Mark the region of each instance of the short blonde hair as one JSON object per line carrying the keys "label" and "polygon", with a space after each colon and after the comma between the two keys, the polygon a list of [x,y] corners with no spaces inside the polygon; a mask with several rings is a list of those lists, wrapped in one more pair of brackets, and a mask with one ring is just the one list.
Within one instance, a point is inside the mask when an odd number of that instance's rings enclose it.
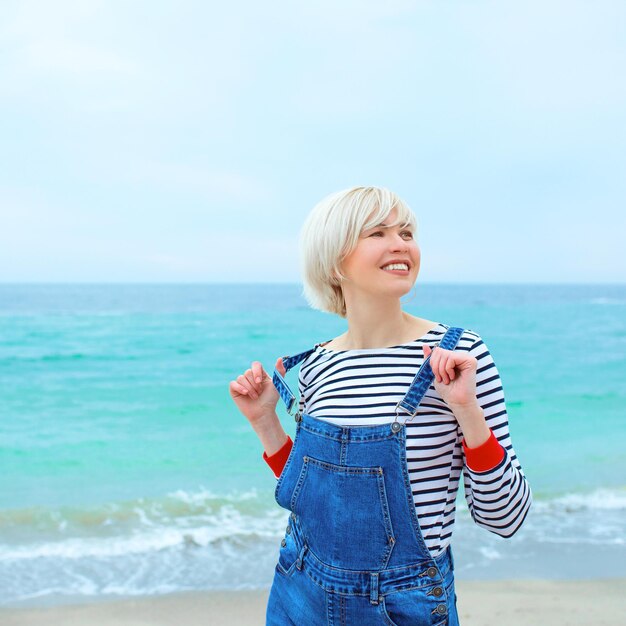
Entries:
{"label": "short blonde hair", "polygon": [[301,269],[303,280],[303,295],[312,308],[346,317],[346,305],[341,286],[341,280],[345,279],[340,270],[341,263],[356,247],[362,232],[384,221],[393,209],[397,208],[397,219],[391,226],[402,225],[413,229],[415,238],[417,238],[417,219],[407,204],[398,196],[388,189],[379,187],[353,187],[326,196],[312,210],[305,220],[300,233]]}

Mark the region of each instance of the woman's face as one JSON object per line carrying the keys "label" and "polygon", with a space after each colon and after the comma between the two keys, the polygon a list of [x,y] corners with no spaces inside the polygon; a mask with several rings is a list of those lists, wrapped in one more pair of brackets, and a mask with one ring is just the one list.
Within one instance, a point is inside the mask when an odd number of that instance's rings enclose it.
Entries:
{"label": "woman's face", "polygon": [[[420,251],[415,239],[412,227],[403,228],[399,226],[387,227],[380,225],[361,232],[356,248],[344,259],[341,266],[342,272],[349,280],[341,282],[344,289],[357,290],[382,296],[399,297],[409,292],[418,277],[420,263]],[[392,261],[399,261],[408,263],[408,270],[399,270],[381,269]],[[384,221],[385,225],[393,223],[397,217],[395,208]]]}

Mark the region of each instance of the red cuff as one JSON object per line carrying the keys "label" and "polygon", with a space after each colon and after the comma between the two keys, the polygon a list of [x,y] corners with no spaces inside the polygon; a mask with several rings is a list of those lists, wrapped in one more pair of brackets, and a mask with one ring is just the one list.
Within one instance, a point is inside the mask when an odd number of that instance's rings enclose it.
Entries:
{"label": "red cuff", "polygon": [[274,472],[276,478],[279,478],[288,458],[292,448],[293,442],[289,435],[287,435],[287,440],[283,446],[269,457],[264,450],[262,457]]}
{"label": "red cuff", "polygon": [[505,455],[505,450],[499,442],[490,428],[490,437],[482,444],[474,448],[467,448],[464,437],[462,440],[462,445],[466,460],[466,464],[471,471],[480,472],[491,470],[501,463]]}

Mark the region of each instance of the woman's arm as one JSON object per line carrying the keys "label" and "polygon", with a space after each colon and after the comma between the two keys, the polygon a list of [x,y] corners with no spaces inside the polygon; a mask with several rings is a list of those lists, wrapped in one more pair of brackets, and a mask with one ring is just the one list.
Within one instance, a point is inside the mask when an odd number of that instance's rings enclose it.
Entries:
{"label": "woman's arm", "polygon": [[285,432],[275,411],[253,424],[253,428],[259,438],[264,449],[263,457],[268,457],[273,456],[285,446],[288,442],[288,436]]}
{"label": "woman's arm", "polygon": [[269,457],[264,450],[263,454],[263,458],[273,471],[276,478],[279,479],[288,458],[292,448],[293,442],[290,436],[286,434],[287,439],[283,446],[276,452]]}
{"label": "woman's arm", "polygon": [[[478,404],[484,415],[484,419],[489,429],[489,438],[477,447],[468,447],[465,437],[462,442],[464,461],[463,472],[464,476],[465,496],[472,517],[476,524],[503,537],[511,537],[521,526],[532,504],[532,492],[512,445],[509,430],[508,418],[502,384],[498,370],[488,349],[480,336],[470,348],[469,354],[477,359],[476,386]],[[476,418],[473,423],[481,423]]]}
{"label": "woman's arm", "polygon": [[257,429],[255,425],[255,430],[264,448],[262,457],[268,464],[275,474],[276,478],[279,478],[290,452],[293,443],[290,437],[285,432],[275,411],[272,415],[268,416],[267,422],[262,422]]}

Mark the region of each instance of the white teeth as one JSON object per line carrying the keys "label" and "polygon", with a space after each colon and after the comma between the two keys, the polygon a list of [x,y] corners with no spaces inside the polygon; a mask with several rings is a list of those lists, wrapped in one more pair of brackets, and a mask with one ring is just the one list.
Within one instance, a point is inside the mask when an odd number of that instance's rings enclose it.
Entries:
{"label": "white teeth", "polygon": [[408,265],[403,263],[399,264],[391,264],[383,267],[382,269],[385,270],[392,270],[396,269],[401,270],[408,270]]}

